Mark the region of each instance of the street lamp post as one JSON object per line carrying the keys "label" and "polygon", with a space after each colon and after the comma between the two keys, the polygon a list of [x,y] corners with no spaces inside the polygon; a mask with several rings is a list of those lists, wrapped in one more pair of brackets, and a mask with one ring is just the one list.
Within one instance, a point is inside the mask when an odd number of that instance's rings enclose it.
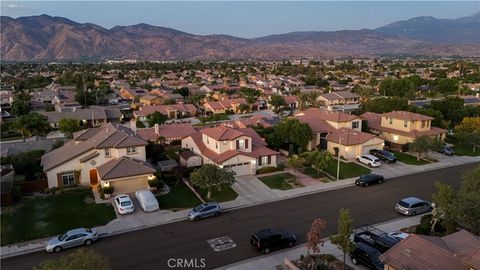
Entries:
{"label": "street lamp post", "polygon": [[339,145],[340,147],[338,148],[337,161],[337,175],[336,179],[339,180],[340,166],[340,150],[342,138],[341,135],[339,141]]}

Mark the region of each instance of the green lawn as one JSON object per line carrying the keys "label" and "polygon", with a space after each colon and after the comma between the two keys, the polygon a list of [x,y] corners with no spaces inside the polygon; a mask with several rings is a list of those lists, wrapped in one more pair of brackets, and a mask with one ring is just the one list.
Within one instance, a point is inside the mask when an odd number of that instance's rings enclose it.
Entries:
{"label": "green lawn", "polygon": [[179,182],[179,183],[176,187],[174,184],[169,186],[171,189],[169,193],[164,195],[158,195],[157,198],[159,205],[160,209],[166,209],[170,210],[175,211],[188,208],[192,208],[197,205],[202,203],[198,198],[183,182]]}
{"label": "green lawn", "polygon": [[428,164],[430,163],[424,160],[417,160],[417,157],[416,157],[412,155],[400,152],[394,151],[390,151],[397,157],[398,161],[399,161],[409,165],[423,165]]}
{"label": "green lawn", "polygon": [[113,207],[108,204],[85,203],[85,199],[90,196],[93,201],[93,195],[91,189],[76,189],[78,190],[65,191],[60,194],[41,198],[37,198],[21,202],[9,209],[2,210],[1,221],[1,230],[2,234],[1,241],[2,246],[9,244],[56,235],[77,227],[92,227],[105,224],[116,217]]}
{"label": "green lawn", "polygon": [[209,201],[222,202],[234,200],[237,198],[238,194],[232,189],[231,188],[223,189],[220,191],[213,189],[212,194],[212,196],[210,200],[207,199],[207,190],[205,189],[196,188],[196,189],[205,200]]}
{"label": "green lawn", "polygon": [[316,179],[324,177],[325,175],[321,173],[319,175],[318,172],[314,168],[310,167],[304,167],[306,168],[302,168],[300,171],[304,174]]}
{"label": "green lawn", "polygon": [[480,156],[480,147],[476,147],[475,152],[473,152],[473,146],[471,145],[456,145],[452,147],[455,152],[455,155],[464,156]]}
{"label": "green lawn", "polygon": [[[341,179],[345,179],[355,177],[362,175],[367,174],[371,172],[371,170],[355,163],[353,162],[348,163],[346,162],[340,162],[340,173],[339,178]],[[333,177],[336,177],[337,173],[337,161],[335,160],[334,162],[330,163],[328,167],[324,170]]]}
{"label": "green lawn", "polygon": [[287,190],[295,188],[285,180],[294,180],[295,178],[296,177],[289,173],[284,173],[280,174],[262,177],[257,178],[270,188],[272,189]]}

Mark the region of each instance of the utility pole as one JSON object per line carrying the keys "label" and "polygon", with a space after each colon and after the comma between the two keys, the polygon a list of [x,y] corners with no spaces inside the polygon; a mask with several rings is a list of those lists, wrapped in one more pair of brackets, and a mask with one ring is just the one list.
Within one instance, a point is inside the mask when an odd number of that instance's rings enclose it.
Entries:
{"label": "utility pole", "polygon": [[337,159],[337,175],[336,179],[339,180],[340,168],[340,150],[342,138],[341,135],[339,141],[339,145],[340,147],[338,148]]}

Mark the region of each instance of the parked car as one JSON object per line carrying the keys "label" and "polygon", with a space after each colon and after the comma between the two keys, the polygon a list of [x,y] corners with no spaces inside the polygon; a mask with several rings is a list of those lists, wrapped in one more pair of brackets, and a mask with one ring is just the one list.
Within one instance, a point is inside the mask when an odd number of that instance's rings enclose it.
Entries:
{"label": "parked car", "polygon": [[151,191],[149,190],[140,190],[135,192],[135,196],[140,205],[144,211],[149,212],[154,211],[159,209],[159,206],[158,201]]}
{"label": "parked car", "polygon": [[360,186],[367,187],[372,184],[380,184],[384,181],[384,177],[382,175],[374,174],[367,174],[359,177],[355,182],[356,185]]}
{"label": "parked car", "polygon": [[371,151],[370,149],[370,154],[388,163],[394,163],[398,160],[394,154],[388,151],[384,150],[376,149],[372,149]]}
{"label": "parked car", "polygon": [[207,203],[201,204],[189,211],[188,216],[190,220],[197,220],[213,216],[219,216],[221,213],[221,209],[219,204],[215,202],[211,202]]}
{"label": "parked car", "polygon": [[77,246],[85,245],[88,246],[98,239],[97,233],[94,229],[84,228],[80,228],[76,229],[70,230],[64,234],[53,238],[47,241],[46,248],[46,252],[59,252],[65,249]]}
{"label": "parked car", "polygon": [[119,214],[126,214],[134,212],[134,206],[132,201],[128,195],[124,194],[121,194],[114,197],[114,201]]}
{"label": "parked car", "polygon": [[372,155],[360,155],[362,156],[357,156],[356,159],[357,161],[365,164],[369,166],[370,167],[379,167],[381,164],[380,159]]}
{"label": "parked car", "polygon": [[256,249],[261,251],[266,254],[270,253],[274,249],[279,249],[285,247],[292,247],[296,242],[296,236],[292,233],[285,230],[275,229],[265,229],[257,232],[252,235],[250,241],[251,245],[255,247]]}
{"label": "parked car", "polygon": [[366,266],[371,269],[380,270],[384,270],[384,264],[379,260],[379,256],[381,255],[380,251],[366,244],[362,243],[357,243],[354,250],[350,254],[351,260],[354,265],[361,264]]}
{"label": "parked car", "polygon": [[409,215],[414,216],[422,213],[429,212],[432,210],[431,203],[427,201],[414,197],[409,197],[399,201],[396,205],[395,208],[398,212],[404,215]]}
{"label": "parked car", "polygon": [[410,235],[409,233],[405,233],[400,231],[395,231],[397,232],[389,232],[387,235],[394,238],[399,240],[399,241],[403,240],[409,236]]}
{"label": "parked car", "polygon": [[354,235],[354,239],[353,239],[355,243],[361,243],[366,244],[378,250],[383,253],[385,252],[397,244],[400,240],[390,236],[385,232],[377,228],[369,226],[364,226],[356,231]]}
{"label": "parked car", "polygon": [[455,154],[454,150],[450,147],[446,145],[442,147],[438,152],[442,154],[447,156],[451,156]]}

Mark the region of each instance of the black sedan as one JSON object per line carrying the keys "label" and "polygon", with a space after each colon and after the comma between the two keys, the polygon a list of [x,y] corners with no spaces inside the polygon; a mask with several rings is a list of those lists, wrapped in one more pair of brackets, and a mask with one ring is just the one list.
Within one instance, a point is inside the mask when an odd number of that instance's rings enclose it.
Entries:
{"label": "black sedan", "polygon": [[355,182],[356,185],[360,186],[367,187],[372,184],[380,184],[384,181],[384,177],[382,175],[374,174],[367,174],[359,177]]}
{"label": "black sedan", "polygon": [[455,154],[454,150],[448,146],[446,145],[444,146],[438,151],[442,154],[447,156],[451,156]]}
{"label": "black sedan", "polygon": [[370,154],[375,156],[382,160],[387,162],[388,163],[394,163],[398,160],[397,159],[394,154],[390,152],[385,150],[373,149],[371,151],[370,149]]}

